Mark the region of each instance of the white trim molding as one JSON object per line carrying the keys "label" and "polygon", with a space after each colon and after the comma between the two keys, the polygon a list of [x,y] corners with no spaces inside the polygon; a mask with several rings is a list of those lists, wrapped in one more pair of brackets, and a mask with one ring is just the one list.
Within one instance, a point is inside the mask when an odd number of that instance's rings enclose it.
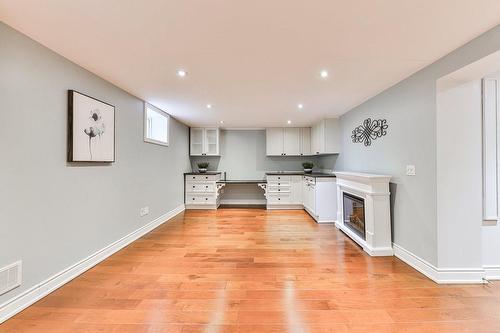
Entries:
{"label": "white trim molding", "polygon": [[488,266],[483,266],[483,267],[485,271],[486,279],[489,280],[500,280],[500,266],[492,266],[486,265]]}
{"label": "white trim molding", "polygon": [[0,324],[70,281],[115,253],[136,240],[169,220],[185,210],[184,203],[129,234],[98,251],[40,283],[0,305]]}
{"label": "white trim molding", "polygon": [[425,260],[417,256],[411,252],[398,245],[393,242],[394,255],[401,260],[406,263],[438,284],[462,284],[475,283],[473,284],[485,283],[486,271],[482,268],[447,268],[445,269],[436,267]]}

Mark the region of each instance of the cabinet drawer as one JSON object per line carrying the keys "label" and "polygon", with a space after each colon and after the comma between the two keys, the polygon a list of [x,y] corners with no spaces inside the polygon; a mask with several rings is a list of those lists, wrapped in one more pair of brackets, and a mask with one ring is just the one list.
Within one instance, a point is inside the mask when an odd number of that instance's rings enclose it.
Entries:
{"label": "cabinet drawer", "polygon": [[267,189],[268,193],[290,193],[291,191],[291,187],[289,186],[282,186],[272,185],[268,185]]}
{"label": "cabinet drawer", "polygon": [[267,183],[268,185],[268,186],[285,187],[289,187],[291,186],[291,182],[289,181],[271,181]]}
{"label": "cabinet drawer", "polygon": [[187,205],[192,204],[198,204],[196,205],[203,204],[215,204],[216,202],[216,198],[212,196],[194,195],[188,195],[190,194],[186,195],[186,203]]}
{"label": "cabinet drawer", "polygon": [[221,175],[187,175],[186,178],[187,181],[215,181],[219,180],[220,176]]}
{"label": "cabinet drawer", "polygon": [[215,191],[215,187],[213,182],[187,182],[186,185],[186,192],[188,193],[213,192]]}
{"label": "cabinet drawer", "polygon": [[267,177],[267,181],[270,182],[290,182],[291,180],[291,176],[272,175],[268,175]]}
{"label": "cabinet drawer", "polygon": [[290,194],[288,193],[269,193],[269,195],[267,197],[268,204],[275,204],[273,205],[280,204],[289,204],[290,202]]}

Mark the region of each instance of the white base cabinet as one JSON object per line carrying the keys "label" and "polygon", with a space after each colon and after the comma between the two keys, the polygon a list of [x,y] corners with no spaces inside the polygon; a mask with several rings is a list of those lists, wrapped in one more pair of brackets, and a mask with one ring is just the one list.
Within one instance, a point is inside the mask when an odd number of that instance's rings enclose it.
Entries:
{"label": "white base cabinet", "polygon": [[187,174],[185,177],[185,209],[217,209],[220,204],[220,198],[224,188],[216,182],[220,180],[220,174],[205,175],[201,174]]}
{"label": "white base cabinet", "polygon": [[298,175],[267,175],[266,179],[267,181],[266,189],[267,209],[302,209],[302,176]]}
{"label": "white base cabinet", "polygon": [[303,208],[319,223],[331,223],[335,222],[337,211],[337,198],[336,179],[333,177],[317,177],[303,176],[302,187],[303,185]]}

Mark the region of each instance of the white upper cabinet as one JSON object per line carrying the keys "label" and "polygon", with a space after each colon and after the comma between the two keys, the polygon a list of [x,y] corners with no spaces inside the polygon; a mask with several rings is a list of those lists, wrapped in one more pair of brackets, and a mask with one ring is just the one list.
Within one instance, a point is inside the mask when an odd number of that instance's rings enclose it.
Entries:
{"label": "white upper cabinet", "polygon": [[338,119],[334,118],[321,120],[313,126],[311,132],[311,151],[312,155],[329,154],[335,154],[340,153],[340,132]]}
{"label": "white upper cabinet", "polygon": [[219,156],[219,128],[190,128],[190,156]]}
{"label": "white upper cabinet", "polygon": [[311,153],[310,145],[311,139],[310,137],[311,133],[311,128],[298,128],[289,127],[285,128],[270,128],[266,129],[266,156],[295,156],[310,155]]}
{"label": "white upper cabinet", "polygon": [[300,155],[301,137],[301,129],[299,128],[284,128],[284,138],[283,151],[284,155],[288,155],[295,156]]}
{"label": "white upper cabinet", "polygon": [[284,128],[267,128],[266,131],[266,155],[271,156],[282,156],[284,152]]}
{"label": "white upper cabinet", "polygon": [[300,131],[300,155],[302,156],[306,156],[311,155],[311,128],[307,127],[308,128],[301,128]]}

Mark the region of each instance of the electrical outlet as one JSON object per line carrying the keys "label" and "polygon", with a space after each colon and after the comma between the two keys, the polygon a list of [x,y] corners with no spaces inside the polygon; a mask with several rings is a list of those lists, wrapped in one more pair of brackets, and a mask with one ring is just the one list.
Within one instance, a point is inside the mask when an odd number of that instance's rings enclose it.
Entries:
{"label": "electrical outlet", "polygon": [[406,168],[406,175],[411,176],[415,176],[416,174],[416,170],[415,165],[407,165]]}
{"label": "electrical outlet", "polygon": [[140,215],[141,217],[149,214],[149,208],[150,207],[146,206],[140,209]]}

